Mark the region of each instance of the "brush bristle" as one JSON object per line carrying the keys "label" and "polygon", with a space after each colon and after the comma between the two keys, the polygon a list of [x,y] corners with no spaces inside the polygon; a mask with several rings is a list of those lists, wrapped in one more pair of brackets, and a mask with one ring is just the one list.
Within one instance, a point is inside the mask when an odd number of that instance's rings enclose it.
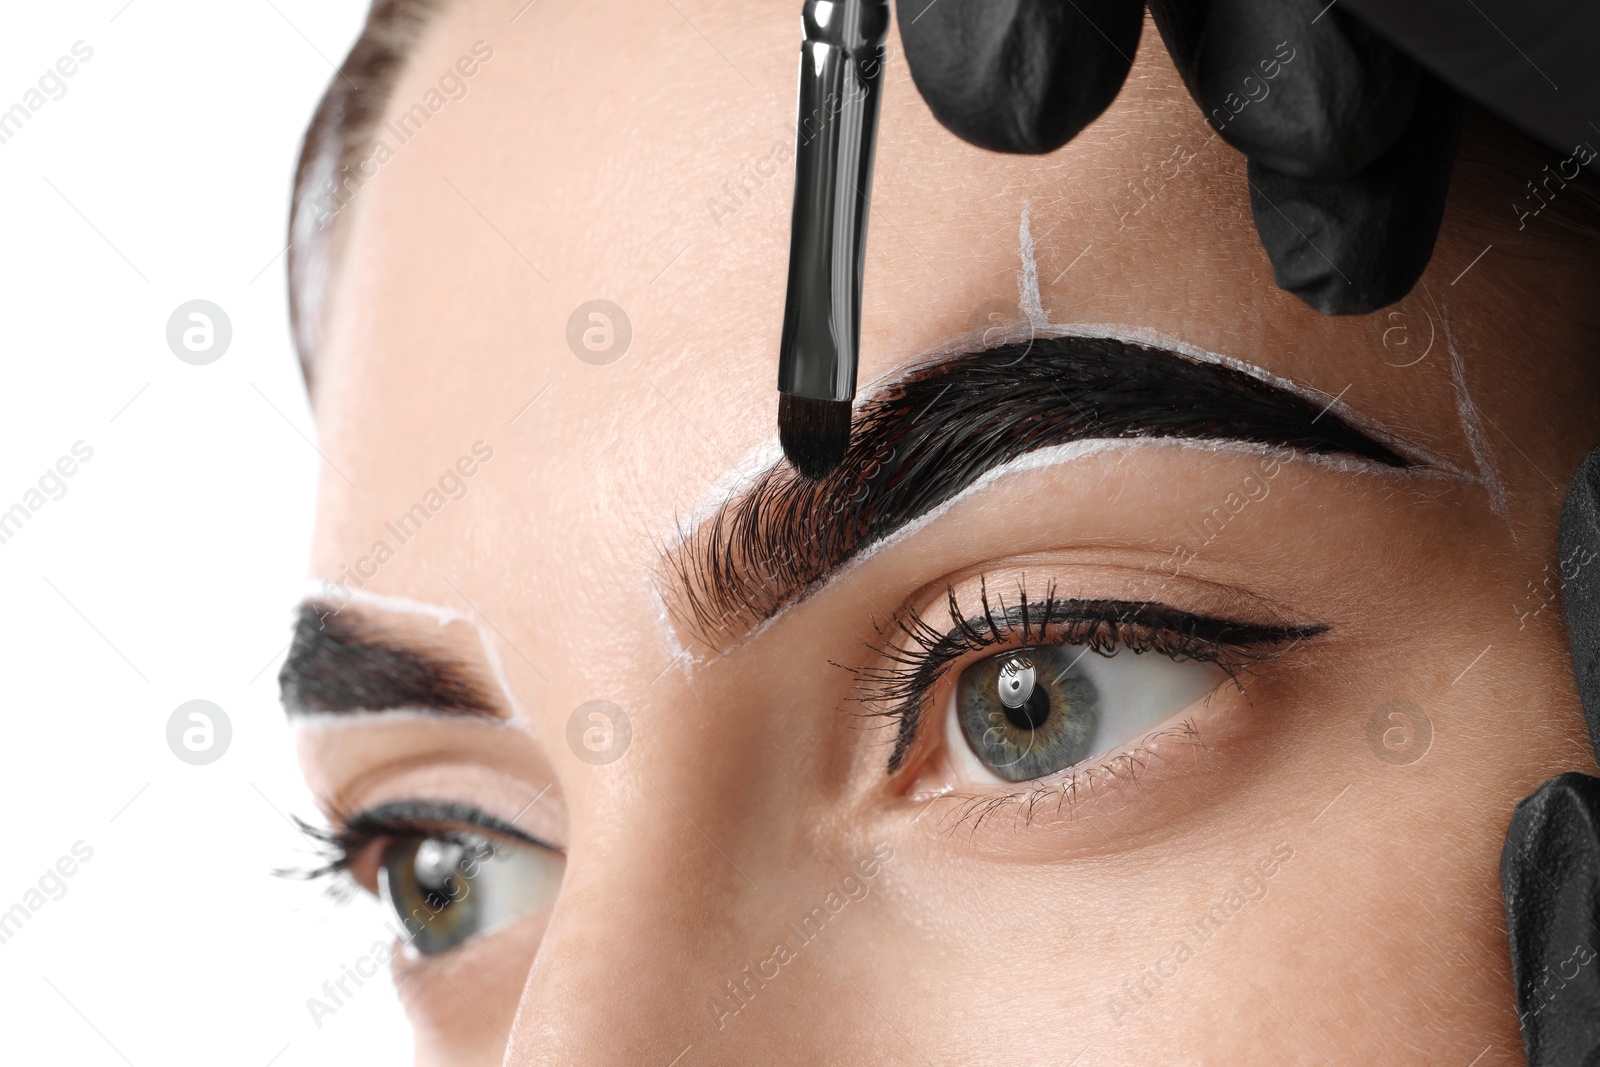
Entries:
{"label": "brush bristle", "polygon": [[778,419],[781,445],[788,460],[801,475],[817,481],[832,472],[843,459],[850,437],[851,402],[813,399],[780,392]]}

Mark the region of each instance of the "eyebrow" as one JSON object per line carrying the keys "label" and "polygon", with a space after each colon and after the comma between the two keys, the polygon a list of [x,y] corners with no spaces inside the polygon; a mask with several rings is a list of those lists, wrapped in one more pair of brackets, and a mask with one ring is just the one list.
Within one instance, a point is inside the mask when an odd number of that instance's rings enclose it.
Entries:
{"label": "eyebrow", "polygon": [[300,604],[288,656],[279,673],[280,698],[288,716],[405,710],[498,719],[504,717],[490,692],[468,663],[443,654],[400,642],[375,622],[313,600]]}
{"label": "eyebrow", "polygon": [[1226,364],[1203,362],[1165,349],[1102,337],[1061,337],[1020,342],[958,355],[918,368],[858,406],[846,455],[837,470],[820,481],[804,480],[783,461],[769,467],[664,555],[673,586],[664,598],[674,614],[713,649],[740,636],[814,590],[841,564],[959,494],[990,471],[1034,450],[1090,439],[1176,438],[1246,442],[1320,455],[1345,455],[1399,470],[1419,465],[1313,400]]}

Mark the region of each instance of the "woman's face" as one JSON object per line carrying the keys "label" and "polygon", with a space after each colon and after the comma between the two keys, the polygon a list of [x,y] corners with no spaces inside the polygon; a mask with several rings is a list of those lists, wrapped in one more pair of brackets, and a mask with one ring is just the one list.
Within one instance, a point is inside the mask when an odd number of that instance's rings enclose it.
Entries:
{"label": "woman's face", "polygon": [[864,283],[859,454],[824,494],[795,494],[776,444],[775,372],[789,228],[798,13],[790,5],[616,1],[530,6],[481,0],[443,11],[394,91],[381,154],[348,210],[314,385],[324,467],[312,572],[323,588],[287,670],[305,770],[330,814],[368,828],[351,872],[408,913],[394,965],[425,1064],[1520,1063],[1496,874],[1511,805],[1550,774],[1590,766],[1555,591],[1555,526],[1564,485],[1594,433],[1592,258],[1505,210],[1522,185],[1469,195],[1461,175],[1429,273],[1405,302],[1368,318],[1321,318],[1275,288],[1250,222],[1243,162],[1205,126],[1148,26],[1130,82],[1107,114],[1065,149],[1041,158],[992,155],[954,140],[928,114],[891,39]]}

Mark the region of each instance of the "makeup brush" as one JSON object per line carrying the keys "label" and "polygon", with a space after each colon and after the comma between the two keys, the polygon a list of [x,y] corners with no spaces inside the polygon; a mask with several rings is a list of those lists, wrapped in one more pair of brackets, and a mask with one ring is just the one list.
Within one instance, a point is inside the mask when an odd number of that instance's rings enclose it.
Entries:
{"label": "makeup brush", "polygon": [[803,37],[799,76],[796,164],[787,289],[778,368],[780,442],[790,463],[805,477],[820,480],[840,464],[848,445],[857,370],[865,242],[889,13],[888,0],[806,0],[802,14]]}

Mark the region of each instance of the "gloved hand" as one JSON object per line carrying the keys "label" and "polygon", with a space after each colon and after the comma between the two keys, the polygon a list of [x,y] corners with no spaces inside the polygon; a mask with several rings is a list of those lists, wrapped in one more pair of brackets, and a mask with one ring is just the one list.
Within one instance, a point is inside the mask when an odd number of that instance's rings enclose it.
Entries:
{"label": "gloved hand", "polygon": [[[1600,1064],[1600,778],[1572,771],[1549,780],[1515,807],[1501,858],[1501,882],[1508,923],[1519,1020],[1530,1067],[1592,1067]],[[1600,753],[1600,450],[1586,456],[1570,486],[1561,517],[1560,551],[1562,592],[1575,671],[1592,744]]]}
{"label": "gloved hand", "polygon": [[[1454,92],[1360,21],[1326,0],[1150,0],[1150,11],[1191,94],[1219,135],[1247,155],[1252,213],[1279,285],[1326,314],[1365,314],[1399,300],[1410,290],[1431,257],[1459,135],[1459,101]],[[1069,141],[1113,101],[1131,65],[1140,35],[1143,4],[1136,0],[898,0],[900,33],[914,80],[937,119],[958,135],[982,148],[1043,154]],[[1384,0],[1385,24],[1417,54],[1481,98],[1509,91],[1502,69],[1482,58],[1488,33],[1497,49],[1515,48],[1453,12],[1446,33],[1426,33],[1427,21],[1405,15],[1432,0]],[[1585,0],[1516,0],[1522,8],[1557,11],[1541,24],[1542,39],[1567,24],[1589,35],[1582,56],[1592,53],[1596,7]],[[1594,63],[1581,60],[1592,87]],[[1577,106],[1600,103],[1593,92]]]}

